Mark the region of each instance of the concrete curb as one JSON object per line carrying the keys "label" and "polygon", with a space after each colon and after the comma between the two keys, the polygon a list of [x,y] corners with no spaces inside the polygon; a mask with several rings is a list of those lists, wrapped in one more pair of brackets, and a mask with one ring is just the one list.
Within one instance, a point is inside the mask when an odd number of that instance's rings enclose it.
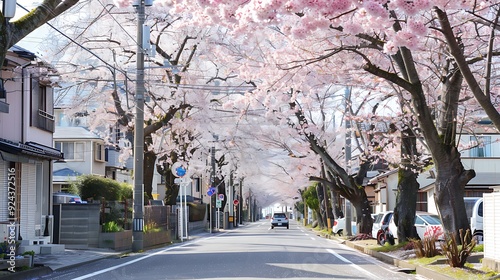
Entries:
{"label": "concrete curb", "polygon": [[371,256],[383,262],[405,270],[415,271],[416,274],[420,275],[429,279],[438,280],[449,280],[454,278],[448,276],[422,266],[412,264],[404,260],[398,259],[388,254],[382,253],[360,245],[354,242],[337,238],[333,236],[316,232],[312,229],[310,230],[314,232],[319,236],[324,238],[336,240],[338,242],[344,244],[349,247],[357,250],[363,253]]}
{"label": "concrete curb", "polygon": [[429,279],[438,280],[449,280],[454,278],[447,276],[435,271],[422,266],[412,264],[404,260],[401,260],[387,254],[375,251],[350,241],[345,241],[344,244],[350,247],[373,257],[379,260],[402,269],[415,271],[417,275],[420,275]]}
{"label": "concrete curb", "polygon": [[41,267],[36,267],[28,270],[16,272],[11,274],[8,274],[0,276],[0,279],[5,280],[15,280],[30,279],[34,279],[42,277],[47,275],[53,272],[53,270],[48,267],[43,266]]}

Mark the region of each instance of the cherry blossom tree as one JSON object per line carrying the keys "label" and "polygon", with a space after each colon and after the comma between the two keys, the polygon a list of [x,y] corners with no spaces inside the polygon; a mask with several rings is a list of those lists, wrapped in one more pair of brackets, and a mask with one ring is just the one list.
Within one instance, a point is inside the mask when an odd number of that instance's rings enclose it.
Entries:
{"label": "cherry blossom tree", "polygon": [[[117,127],[122,131],[133,131],[133,106],[135,93],[130,90],[134,86],[135,73],[132,69],[137,46],[132,35],[136,29],[135,14],[132,8],[119,10],[114,5],[102,3],[102,5],[89,5],[76,24],[71,24],[71,14],[63,21],[54,23],[67,34],[76,34],[72,42],[66,42],[56,37],[52,45],[60,47],[52,50],[55,64],[61,69],[63,79],[79,86],[82,80],[92,81],[85,84],[83,89],[71,85],[65,90],[73,92],[74,98],[70,102],[71,112],[86,111],[89,115],[91,129],[98,129],[105,138],[109,127]],[[170,171],[170,165],[178,160],[188,160],[197,148],[189,145],[195,136],[184,127],[191,117],[190,110],[198,104],[186,98],[186,91],[179,88],[182,76],[187,70],[197,46],[196,33],[192,37],[186,33],[164,39],[168,30],[176,20],[175,18],[166,19],[152,15],[148,22],[152,30],[157,56],[151,55],[146,57],[147,68],[156,68],[146,72],[149,78],[146,83],[149,100],[146,104],[144,133],[145,137],[144,172],[145,192],[151,197],[154,170],[158,170],[167,180],[168,190],[173,192],[174,202],[179,188],[174,183],[173,175]],[[173,39],[179,42],[172,50],[168,41]],[[108,28],[104,31],[102,27],[107,24]],[[161,161],[157,169],[157,158]],[[99,18],[99,26],[95,23]]]}
{"label": "cherry blossom tree", "polygon": [[[500,54],[499,50],[495,47],[496,33],[499,29],[500,7],[498,4],[489,6],[485,3],[467,10],[467,21],[457,25],[453,25],[449,18],[450,14],[445,10],[439,7],[432,7],[440,24],[444,40],[449,47],[449,52],[462,74],[471,92],[477,100],[486,114],[498,130],[500,130],[500,114],[498,109],[499,103],[498,99],[499,87],[498,79],[494,79],[498,74],[498,57]],[[473,32],[476,36],[472,38],[463,37],[464,31]]]}
{"label": "cherry blossom tree", "polygon": [[8,49],[17,43],[29,34],[44,24],[60,15],[73,6],[77,4],[80,0],[69,0],[65,1],[57,0],[45,0],[32,10],[26,15],[16,20],[12,21],[6,18],[3,13],[0,12],[0,64],[2,66]]}
{"label": "cherry blossom tree", "polygon": [[[466,60],[459,57],[465,53],[458,43],[467,41],[472,49],[480,48],[478,53],[486,53],[486,46],[478,35],[489,25],[490,34],[494,34],[498,16],[498,4],[493,1],[377,1],[351,1],[347,0],[329,1],[197,1],[196,5],[189,1],[163,1],[177,14],[183,12],[191,13],[193,21],[205,24],[219,24],[228,27],[236,35],[244,34],[246,40],[252,34],[262,36],[272,28],[276,34],[269,36],[269,40],[295,38],[286,42],[274,41],[282,62],[267,66],[279,67],[286,63],[288,69],[308,69],[311,64],[326,61],[334,68],[340,82],[365,77],[364,83],[384,80],[396,88],[404,90],[404,104],[415,117],[420,129],[415,131],[415,136],[424,138],[437,172],[435,200],[445,229],[452,232],[469,228],[463,201],[464,187],[475,175],[474,170],[464,170],[456,144],[457,120],[465,116],[464,107],[476,104],[467,97],[463,81],[464,76],[483,107],[493,121],[496,110],[489,104],[491,95],[480,90],[466,71]],[[267,84],[259,85],[270,88],[274,93],[278,87],[275,80],[274,87]],[[357,71],[362,69],[373,76],[367,76]],[[493,69],[485,65],[486,72]],[[458,26],[454,31],[450,26]],[[287,47],[289,51],[283,56]],[[491,79],[483,84],[488,85]],[[489,46],[493,46],[491,38]]]}
{"label": "cherry blossom tree", "polygon": [[[151,30],[151,43],[155,45],[156,55],[146,57],[147,92],[151,100],[146,102],[145,123],[145,190],[151,193],[152,173],[155,169],[165,176],[169,185],[167,199],[174,204],[179,187],[174,184],[170,168],[172,163],[178,160],[189,162],[188,176],[203,176],[212,172],[205,163],[210,157],[211,142],[214,134],[218,134],[221,143],[237,143],[237,149],[247,151],[245,155],[238,155],[239,168],[240,178],[245,177],[245,182],[252,184],[252,177],[267,176],[277,177],[250,167],[270,158],[257,155],[255,149],[268,150],[248,145],[237,139],[251,140],[247,132],[238,128],[245,125],[239,111],[224,110],[218,104],[237,95],[254,86],[224,73],[218,65],[202,59],[210,50],[205,42],[210,30],[186,27],[179,17],[166,17],[163,13],[152,8],[147,20]],[[75,43],[59,39],[50,42],[51,46],[58,46],[53,52],[54,64],[60,67],[63,79],[75,83],[67,91],[75,91],[68,113],[87,111],[93,129],[119,126],[123,130],[133,130],[133,86],[134,74],[129,65],[135,62],[135,43],[130,35],[136,27],[134,10],[130,7],[119,8],[109,3],[101,6],[93,5],[81,14],[77,25],[71,23],[71,16],[56,25],[67,34],[73,34]],[[225,193],[225,180],[235,167],[226,160],[232,144],[216,151],[215,159],[217,172],[214,184],[220,193]],[[278,199],[278,194],[272,194],[268,196]],[[265,190],[265,186],[254,183]]]}

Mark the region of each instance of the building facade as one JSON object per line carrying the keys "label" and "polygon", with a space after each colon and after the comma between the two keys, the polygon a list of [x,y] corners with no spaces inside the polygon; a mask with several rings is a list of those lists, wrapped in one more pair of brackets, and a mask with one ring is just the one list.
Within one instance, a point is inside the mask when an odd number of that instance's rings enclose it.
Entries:
{"label": "building facade", "polygon": [[15,45],[9,51],[6,58],[6,63],[1,67],[0,93],[0,226],[1,238],[6,241],[5,228],[10,222],[14,222],[17,228],[16,239],[21,243],[21,247],[36,244],[50,243],[52,229],[51,224],[52,211],[51,207],[52,191],[52,160],[63,160],[63,154],[52,147],[54,127],[53,106],[53,88],[58,74],[48,65],[38,60],[34,54]]}

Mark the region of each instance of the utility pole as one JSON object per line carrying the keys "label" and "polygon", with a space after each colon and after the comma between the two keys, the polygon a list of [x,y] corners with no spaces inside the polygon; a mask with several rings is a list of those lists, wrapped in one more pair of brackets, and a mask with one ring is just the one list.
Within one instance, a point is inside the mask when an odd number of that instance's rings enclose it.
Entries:
{"label": "utility pole", "polygon": [[238,220],[240,225],[244,224],[243,223],[243,216],[242,212],[243,208],[243,201],[244,203],[242,188],[243,182],[243,178],[240,179],[239,190],[239,201],[240,199],[238,206],[238,216],[239,214]]}
{"label": "utility pole", "polygon": [[136,113],[134,135],[134,170],[133,215],[133,226],[132,251],[137,252],[143,249],[144,212],[144,186],[143,182],[144,160],[144,94],[145,90],[144,85],[144,58],[143,37],[143,27],[145,20],[145,6],[151,6],[154,0],[134,0],[132,4],[137,9],[137,19],[138,23],[137,30],[137,59],[136,66],[137,70],[136,79],[136,90],[135,94],[136,104]]}
{"label": "utility pole", "polygon": [[[212,233],[212,230],[216,224],[217,223],[215,223],[218,218],[218,215],[216,219],[216,212],[212,208],[216,205],[216,201],[218,194],[218,186],[216,186],[216,158],[215,160],[216,149],[215,144],[218,140],[218,136],[214,134],[213,136],[214,138],[214,143],[211,150],[211,187],[215,187],[216,189],[215,194],[210,197],[210,233]],[[217,231],[219,230],[218,228]]]}
{"label": "utility pole", "polygon": [[248,218],[250,222],[254,221],[252,219],[252,194],[251,189],[249,189],[248,204]]}
{"label": "utility pole", "polygon": [[[351,94],[350,90],[347,86],[345,89],[345,117],[346,115],[345,122],[346,131],[345,140],[345,150],[346,170],[349,175],[350,172],[351,148],[351,135],[350,128],[351,130],[350,110],[351,112],[350,103],[350,94]],[[350,202],[345,198],[345,224],[346,230],[344,231],[348,237],[352,235],[351,215],[351,211]]]}

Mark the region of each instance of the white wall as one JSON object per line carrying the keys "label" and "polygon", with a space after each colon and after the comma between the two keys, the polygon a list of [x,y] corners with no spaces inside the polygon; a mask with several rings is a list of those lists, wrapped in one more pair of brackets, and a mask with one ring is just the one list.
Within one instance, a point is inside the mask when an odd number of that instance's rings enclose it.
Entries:
{"label": "white wall", "polygon": [[438,213],[434,198],[434,189],[432,189],[427,192],[427,212],[435,214],[439,214]]}
{"label": "white wall", "polygon": [[494,192],[492,193],[484,194],[483,209],[483,226],[484,248],[484,255],[483,264],[488,267],[492,269],[499,270],[500,266],[500,236],[497,231],[500,231],[500,192]]}
{"label": "white wall", "polygon": [[[20,94],[21,90],[21,79],[16,79],[12,80],[5,81],[4,85],[7,92],[7,97],[5,101],[9,104],[9,113],[0,113],[0,137],[8,140],[17,142],[21,141],[22,129],[22,120],[21,115],[22,109],[22,95]],[[2,76],[5,77],[6,71],[2,71]]]}
{"label": "white wall", "polygon": [[464,166],[465,169],[473,169],[477,171],[479,171],[483,173],[500,173],[500,158],[490,157],[488,158],[462,158],[462,162]]}

